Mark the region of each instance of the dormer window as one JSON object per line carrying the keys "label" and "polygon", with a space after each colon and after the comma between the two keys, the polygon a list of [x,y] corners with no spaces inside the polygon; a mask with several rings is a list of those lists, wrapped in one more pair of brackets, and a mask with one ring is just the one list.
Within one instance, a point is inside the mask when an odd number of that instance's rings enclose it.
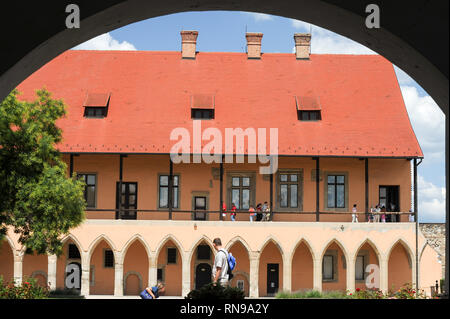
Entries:
{"label": "dormer window", "polygon": [[302,110],[298,111],[298,120],[305,121],[316,121],[321,120],[321,115],[320,111],[312,111],[314,110],[308,111],[300,111]]}
{"label": "dormer window", "polygon": [[212,109],[192,109],[191,112],[191,118],[194,119],[204,120],[207,119],[214,119],[214,110]]}
{"label": "dormer window", "polygon": [[110,93],[88,93],[85,101],[83,105],[84,107],[84,117],[89,118],[103,118],[107,116],[108,109],[110,97]]}
{"label": "dormer window", "polygon": [[106,117],[107,109],[106,107],[85,107],[84,117],[93,118],[102,118]]}
{"label": "dormer window", "polygon": [[298,120],[301,121],[318,121],[322,120],[321,109],[320,103],[318,98],[314,97],[306,96],[296,96],[295,99],[296,103]]}
{"label": "dormer window", "polygon": [[191,119],[202,120],[215,119],[215,100],[214,95],[200,94],[196,94],[191,96]]}

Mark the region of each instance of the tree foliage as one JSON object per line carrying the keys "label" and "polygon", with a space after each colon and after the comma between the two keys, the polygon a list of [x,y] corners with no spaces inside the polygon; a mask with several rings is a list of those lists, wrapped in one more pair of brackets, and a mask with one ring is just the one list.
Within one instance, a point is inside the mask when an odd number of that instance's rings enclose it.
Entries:
{"label": "tree foliage", "polygon": [[5,234],[8,227],[13,228],[15,233],[19,234],[19,242],[29,249],[39,253],[60,254],[62,249],[61,236],[68,233],[69,229],[78,226],[84,219],[85,202],[83,197],[84,183],[74,177],[66,177],[67,167],[55,145],[62,140],[62,132],[55,123],[57,119],[65,115],[65,105],[63,101],[53,99],[48,91],[44,89],[36,91],[37,97],[33,102],[17,100],[18,90],[13,90],[0,105],[0,240]]}

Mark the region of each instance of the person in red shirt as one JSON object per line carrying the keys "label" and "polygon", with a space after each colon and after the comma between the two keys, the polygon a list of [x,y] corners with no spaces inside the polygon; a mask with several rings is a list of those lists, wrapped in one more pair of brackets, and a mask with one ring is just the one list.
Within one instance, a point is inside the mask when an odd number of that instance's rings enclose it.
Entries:
{"label": "person in red shirt", "polygon": [[237,208],[236,207],[234,203],[232,203],[231,214],[231,220],[234,221],[235,221],[236,213]]}
{"label": "person in red shirt", "polygon": [[253,222],[253,220],[255,216],[256,215],[255,210],[253,206],[250,206],[249,211],[250,222]]}
{"label": "person in red shirt", "polygon": [[224,201],[222,204],[222,215],[224,219],[226,217],[226,213],[227,207]]}

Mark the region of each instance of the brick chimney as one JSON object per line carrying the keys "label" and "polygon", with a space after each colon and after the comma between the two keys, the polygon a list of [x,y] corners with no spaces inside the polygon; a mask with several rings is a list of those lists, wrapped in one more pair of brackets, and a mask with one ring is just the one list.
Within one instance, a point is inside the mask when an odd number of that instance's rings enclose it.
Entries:
{"label": "brick chimney", "polygon": [[247,45],[247,51],[248,59],[260,59],[261,57],[261,43],[263,35],[262,33],[246,33]]}
{"label": "brick chimney", "polygon": [[296,54],[296,58],[299,59],[309,59],[310,57],[310,52],[311,34],[309,33],[295,33],[294,35]]}
{"label": "brick chimney", "polygon": [[196,42],[198,35],[198,31],[181,31],[180,34],[181,34],[182,42],[182,58],[189,59],[195,59],[196,55]]}

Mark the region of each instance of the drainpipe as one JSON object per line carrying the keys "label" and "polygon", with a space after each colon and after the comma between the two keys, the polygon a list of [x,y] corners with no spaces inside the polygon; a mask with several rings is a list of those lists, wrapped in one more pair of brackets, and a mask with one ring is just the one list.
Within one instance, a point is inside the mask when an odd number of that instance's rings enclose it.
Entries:
{"label": "drainpipe", "polygon": [[416,296],[418,295],[419,291],[419,270],[418,265],[419,267],[418,246],[418,231],[419,227],[418,214],[418,196],[417,189],[418,191],[417,182],[417,167],[421,164],[422,160],[422,158],[418,164],[417,159],[416,157],[414,160],[414,211],[416,227],[415,231],[416,233],[416,245],[415,249],[416,275],[415,273],[416,279]]}

